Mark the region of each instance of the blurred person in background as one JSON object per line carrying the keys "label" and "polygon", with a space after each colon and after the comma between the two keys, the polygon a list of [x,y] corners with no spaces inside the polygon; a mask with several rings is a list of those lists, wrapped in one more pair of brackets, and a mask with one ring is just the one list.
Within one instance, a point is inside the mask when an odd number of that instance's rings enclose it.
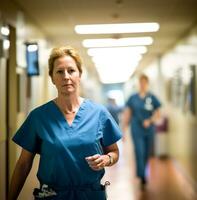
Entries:
{"label": "blurred person in background", "polygon": [[122,110],[122,109],[121,107],[117,105],[116,100],[115,98],[108,96],[107,100],[107,104],[106,106],[108,110],[118,125],[119,125],[119,116]]}
{"label": "blurred person in background", "polygon": [[141,187],[143,190],[147,182],[146,173],[145,174],[147,164],[153,149],[154,140],[155,126],[155,122],[159,119],[160,115],[160,109],[161,104],[157,97],[149,91],[149,77],[143,74],[139,78],[139,90],[136,94],[131,95],[126,103],[125,109],[123,113],[123,132],[125,133],[127,129],[128,125],[130,125],[135,154],[136,163],[137,177],[140,178],[141,183]]}
{"label": "blurred person in background", "polygon": [[116,143],[121,137],[121,133],[119,128],[105,107],[79,96],[80,81],[82,73],[82,63],[77,51],[71,47],[67,46],[57,48],[53,49],[49,58],[49,74],[54,85],[56,86],[58,94],[56,98],[34,109],[28,116],[13,138],[15,143],[22,147],[22,151],[14,171],[11,182],[9,194],[9,200],[16,200],[20,192],[31,169],[35,154],[40,154],[39,166],[37,176],[40,183],[40,188],[34,189],[34,193],[35,200],[41,199],[45,200],[61,200],[65,199],[70,200],[106,200],[105,191],[105,186],[100,183],[101,179],[105,172],[104,168],[112,166],[118,161],[119,155],[118,147]]}

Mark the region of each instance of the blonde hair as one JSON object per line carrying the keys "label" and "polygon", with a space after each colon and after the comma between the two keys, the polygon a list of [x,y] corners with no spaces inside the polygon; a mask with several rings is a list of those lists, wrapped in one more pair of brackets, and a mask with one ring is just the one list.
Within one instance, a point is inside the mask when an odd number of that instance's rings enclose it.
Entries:
{"label": "blonde hair", "polygon": [[70,46],[60,46],[62,47],[57,47],[52,49],[51,53],[48,60],[49,71],[49,75],[52,77],[54,66],[54,64],[55,60],[59,58],[67,55],[72,57],[75,61],[78,69],[81,75],[82,73],[82,61],[77,51],[77,50]]}

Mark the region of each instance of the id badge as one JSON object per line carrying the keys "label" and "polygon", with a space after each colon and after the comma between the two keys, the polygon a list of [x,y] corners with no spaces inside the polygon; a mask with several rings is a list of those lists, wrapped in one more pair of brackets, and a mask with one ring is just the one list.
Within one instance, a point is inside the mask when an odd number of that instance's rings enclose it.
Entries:
{"label": "id badge", "polygon": [[151,97],[147,97],[145,100],[145,105],[144,106],[145,110],[150,111],[154,110],[153,109],[153,106]]}

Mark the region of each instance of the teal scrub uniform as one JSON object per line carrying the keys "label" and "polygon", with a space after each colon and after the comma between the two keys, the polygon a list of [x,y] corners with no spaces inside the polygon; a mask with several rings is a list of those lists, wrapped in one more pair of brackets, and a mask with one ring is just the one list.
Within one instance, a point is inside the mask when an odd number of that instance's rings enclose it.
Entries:
{"label": "teal scrub uniform", "polygon": [[92,199],[97,200],[104,200],[105,196],[102,192],[100,181],[104,174],[104,169],[97,171],[92,170],[85,159],[85,157],[94,155],[95,154],[103,154],[103,147],[105,147],[115,143],[121,138],[121,131],[112,117],[104,107],[93,102],[91,100],[85,99],[81,105],[71,126],[68,124],[64,116],[55,103],[51,101],[35,109],[30,113],[25,121],[13,137],[13,141],[31,153],[36,153],[40,154],[40,158],[39,167],[37,175],[39,181],[41,185],[45,184],[56,191],[57,195],[51,199],[86,200]]}
{"label": "teal scrub uniform", "polygon": [[145,182],[145,171],[147,162],[150,155],[150,152],[153,146],[155,128],[153,124],[150,127],[146,128],[143,127],[143,120],[148,119],[153,115],[154,111],[158,109],[161,105],[159,101],[154,95],[149,92],[144,98],[140,97],[138,93],[131,95],[126,104],[127,107],[131,109],[131,122],[130,120],[132,138],[133,140],[135,153],[136,163],[137,176],[140,177],[143,182]]}

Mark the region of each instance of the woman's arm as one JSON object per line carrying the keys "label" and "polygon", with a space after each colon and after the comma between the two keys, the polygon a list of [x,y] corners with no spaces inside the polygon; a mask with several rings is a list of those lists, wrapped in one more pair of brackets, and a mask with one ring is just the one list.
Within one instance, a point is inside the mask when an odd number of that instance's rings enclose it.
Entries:
{"label": "woman's arm", "polygon": [[147,128],[152,124],[155,124],[159,119],[161,116],[160,109],[158,108],[159,109],[155,110],[153,114],[150,118],[143,121],[143,125],[146,129]]}
{"label": "woman's arm", "polygon": [[161,115],[160,109],[159,108],[156,110],[155,111],[150,119],[152,123],[155,123],[160,119]]}
{"label": "woman's arm", "polygon": [[104,152],[108,158],[107,161],[108,159],[108,164],[107,162],[105,166],[111,166],[113,165],[118,161],[119,157],[119,151],[118,147],[116,143],[113,144],[104,148]]}
{"label": "woman's arm", "polygon": [[31,169],[33,161],[35,154],[33,154],[24,149],[22,149],[21,154],[18,160],[14,171],[12,177],[10,187],[8,200],[16,200],[22,188],[29,173]]}
{"label": "woman's arm", "polygon": [[115,164],[118,161],[119,157],[119,151],[118,147],[116,143],[113,144],[109,146],[105,147],[104,148],[104,155],[100,155],[98,154],[91,156],[87,157],[86,159],[90,167],[94,170],[100,170],[107,166],[111,166]]}

